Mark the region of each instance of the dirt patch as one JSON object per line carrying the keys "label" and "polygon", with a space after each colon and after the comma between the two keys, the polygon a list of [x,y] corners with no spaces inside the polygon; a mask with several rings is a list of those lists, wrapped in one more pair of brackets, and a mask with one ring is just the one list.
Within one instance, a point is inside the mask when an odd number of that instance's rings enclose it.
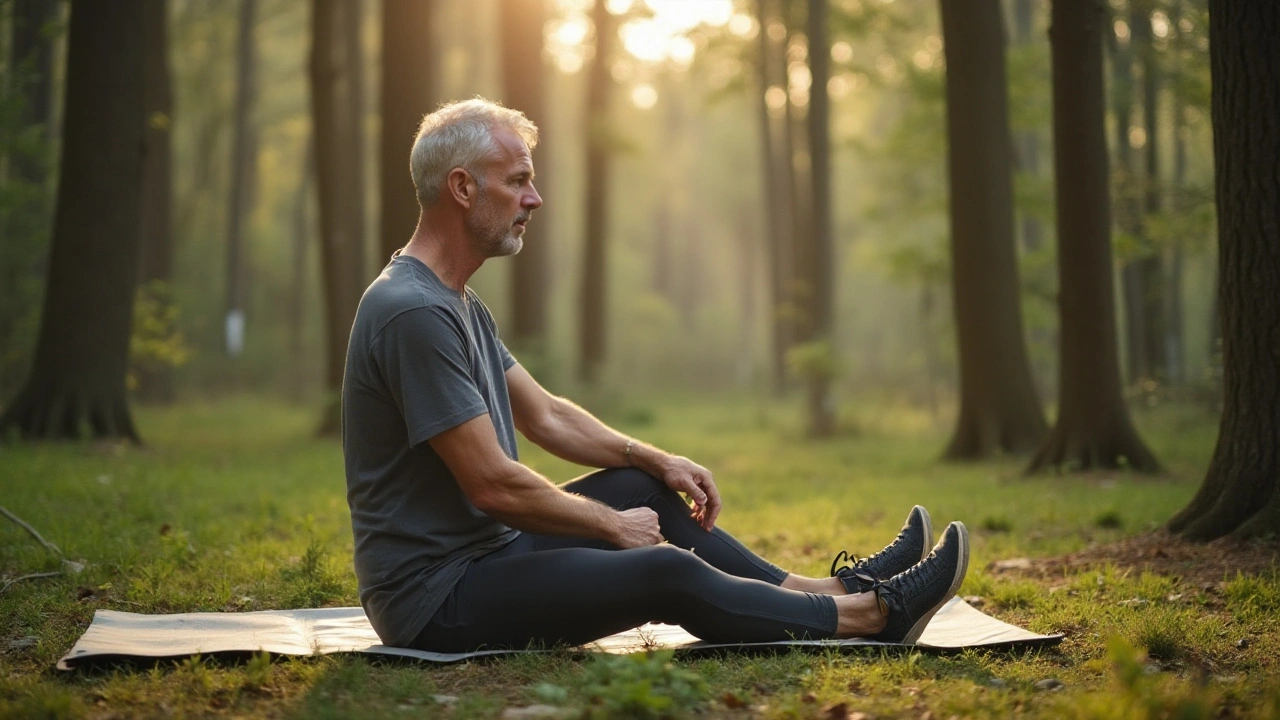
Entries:
{"label": "dirt patch", "polygon": [[1244,541],[1227,538],[1208,543],[1192,543],[1162,530],[1104,545],[1093,546],[1081,551],[1051,558],[1018,558],[994,561],[987,568],[992,575],[1032,577],[1043,580],[1059,579],[1086,570],[1101,568],[1109,564],[1119,569],[1139,573],[1144,571],[1180,578],[1183,582],[1199,588],[1215,587],[1225,579],[1235,578],[1236,574],[1257,575],[1277,572],[1280,568],[1280,542]]}

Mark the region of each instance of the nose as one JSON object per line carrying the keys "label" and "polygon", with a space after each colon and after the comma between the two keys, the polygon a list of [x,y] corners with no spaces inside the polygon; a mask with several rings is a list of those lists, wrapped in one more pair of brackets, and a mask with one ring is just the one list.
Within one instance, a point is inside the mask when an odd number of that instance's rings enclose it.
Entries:
{"label": "nose", "polygon": [[536,187],[530,182],[527,191],[522,198],[521,206],[530,210],[534,210],[540,208],[543,203],[542,199],[537,191]]}

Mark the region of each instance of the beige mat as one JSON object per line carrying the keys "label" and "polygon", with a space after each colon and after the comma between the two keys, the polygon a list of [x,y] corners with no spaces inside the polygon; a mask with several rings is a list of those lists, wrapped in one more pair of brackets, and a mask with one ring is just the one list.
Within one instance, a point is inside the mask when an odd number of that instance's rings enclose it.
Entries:
{"label": "beige mat", "polygon": [[[263,650],[280,655],[303,655],[354,652],[398,656],[442,663],[522,651],[492,650],[463,653],[441,653],[382,646],[360,607],[227,613],[198,613],[154,615],[98,610],[89,628],[57,666],[66,671],[91,659],[151,659],[184,657],[197,654],[244,653]],[[923,649],[954,650],[971,647],[1005,648],[1051,645],[1060,642],[1062,634],[1040,635],[1003,622],[984,614],[956,597],[935,615],[918,643]],[[703,650],[784,647],[819,647],[850,648],[893,645],[860,639],[734,644],[703,643],[677,626],[650,624],[593,642],[586,650],[620,654],[667,647],[683,653]]]}

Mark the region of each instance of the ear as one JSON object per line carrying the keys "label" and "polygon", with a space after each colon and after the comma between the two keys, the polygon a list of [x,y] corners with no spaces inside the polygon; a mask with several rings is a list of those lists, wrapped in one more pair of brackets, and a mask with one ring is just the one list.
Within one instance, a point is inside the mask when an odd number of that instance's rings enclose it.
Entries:
{"label": "ear", "polygon": [[468,209],[474,200],[478,188],[476,182],[469,172],[460,166],[451,170],[446,179],[446,190],[457,204]]}

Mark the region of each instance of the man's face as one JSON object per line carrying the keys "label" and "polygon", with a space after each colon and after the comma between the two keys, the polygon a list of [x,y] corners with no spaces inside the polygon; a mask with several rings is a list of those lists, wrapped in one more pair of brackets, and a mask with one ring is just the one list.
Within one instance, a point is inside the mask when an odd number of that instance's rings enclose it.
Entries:
{"label": "man's face", "polygon": [[485,161],[481,168],[476,199],[466,217],[467,229],[476,248],[483,257],[496,257],[516,254],[522,247],[522,235],[533,210],[541,206],[542,201],[533,184],[534,172],[530,153],[523,140],[512,129],[498,128],[493,135],[498,150]]}

